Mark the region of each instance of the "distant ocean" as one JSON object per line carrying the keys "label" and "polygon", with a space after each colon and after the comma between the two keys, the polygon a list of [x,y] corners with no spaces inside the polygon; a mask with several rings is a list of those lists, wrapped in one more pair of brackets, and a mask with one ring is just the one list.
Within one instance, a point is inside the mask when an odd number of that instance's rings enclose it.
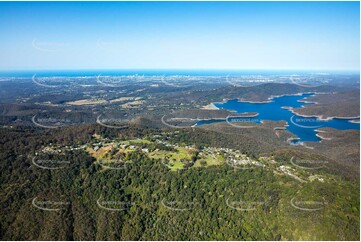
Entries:
{"label": "distant ocean", "polygon": [[[326,74],[330,72],[324,71],[311,71],[289,70],[285,71],[275,70],[160,70],[153,70],[149,69],[142,70],[137,70],[55,70],[41,71],[37,70],[29,71],[0,71],[0,77],[31,77],[35,74],[39,77],[52,77],[56,76],[73,77],[98,76],[99,75],[106,76],[126,76],[130,75],[151,76],[162,76],[160,75],[169,76],[179,75],[200,76],[222,76],[259,75],[281,75],[304,74],[319,74],[317,73]],[[358,72],[347,72],[349,74],[358,74]],[[341,72],[345,74],[345,72]],[[332,73],[336,74],[335,72]]]}

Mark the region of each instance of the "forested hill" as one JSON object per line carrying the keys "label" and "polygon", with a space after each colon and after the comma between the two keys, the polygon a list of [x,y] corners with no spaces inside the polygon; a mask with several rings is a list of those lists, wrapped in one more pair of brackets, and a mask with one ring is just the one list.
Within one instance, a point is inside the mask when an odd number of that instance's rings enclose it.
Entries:
{"label": "forested hill", "polygon": [[[52,153],[48,159],[70,161],[60,169],[42,169],[32,164],[32,159],[42,147],[49,144],[68,145],[81,145],[90,141],[95,134],[111,139],[116,137],[125,140],[134,137],[143,137],[164,132],[159,130],[136,127],[116,131],[97,125],[85,125],[66,129],[46,130],[17,127],[0,130],[1,169],[0,236],[2,240],[359,240],[359,192],[359,184],[337,175],[321,171],[324,182],[318,179],[308,182],[300,182],[287,175],[280,175],[278,171],[266,168],[256,169],[236,169],[225,164],[172,171],[159,160],[150,158],[143,152],[137,150],[126,154],[127,165],[126,169],[107,169],[99,165],[89,153],[82,149],[69,151],[61,154]],[[286,155],[275,156],[275,161],[268,167],[290,163]],[[319,202],[309,211],[298,208],[308,201]],[[202,142],[193,137],[192,145],[201,146]],[[187,131],[179,131],[178,136],[187,135]]]}

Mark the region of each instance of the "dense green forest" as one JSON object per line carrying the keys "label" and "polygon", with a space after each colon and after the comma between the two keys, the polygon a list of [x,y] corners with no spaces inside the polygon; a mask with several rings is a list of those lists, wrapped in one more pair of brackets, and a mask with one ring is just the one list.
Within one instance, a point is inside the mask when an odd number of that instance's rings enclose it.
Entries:
{"label": "dense green forest", "polygon": [[[279,176],[271,169],[235,169],[227,165],[192,168],[175,171],[171,171],[158,160],[151,159],[140,152],[132,152],[126,156],[129,163],[125,169],[105,169],[95,162],[93,157],[83,150],[73,150],[60,155],[56,154],[49,155],[49,159],[70,161],[61,169],[42,169],[32,164],[32,158],[40,148],[49,143],[63,145],[79,145],[89,142],[95,133],[107,138],[117,138],[144,137],[151,134],[159,133],[159,130],[140,127],[132,127],[121,130],[108,129],[98,125],[84,125],[82,126],[49,130],[45,130],[16,126],[11,129],[0,129],[1,192],[0,199],[0,239],[5,240],[359,240],[359,190],[359,180],[324,171],[319,171],[328,178],[326,182],[321,182],[317,179],[311,182],[301,183],[287,176]],[[198,146],[209,144],[216,145],[219,137],[205,130],[196,132],[186,129],[179,132],[178,141]],[[279,165],[286,164],[291,156],[287,153],[275,154],[275,160]],[[240,148],[232,142],[224,140],[223,145],[232,148]],[[310,204],[317,206],[307,209],[296,209]],[[249,149],[252,156],[260,156],[257,152]]]}

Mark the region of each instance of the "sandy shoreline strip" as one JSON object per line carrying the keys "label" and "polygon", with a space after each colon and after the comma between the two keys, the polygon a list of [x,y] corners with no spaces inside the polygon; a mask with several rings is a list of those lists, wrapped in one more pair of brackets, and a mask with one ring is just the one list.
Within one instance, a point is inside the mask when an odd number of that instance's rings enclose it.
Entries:
{"label": "sandy shoreline strip", "polygon": [[215,105],[214,103],[210,103],[210,104],[204,106],[200,109],[209,110],[218,110],[220,109],[216,106]]}
{"label": "sandy shoreline strip", "polygon": [[353,123],[360,124],[360,120],[351,120],[348,122]]}
{"label": "sandy shoreline strip", "polygon": [[317,132],[316,135],[316,136],[322,140],[318,141],[321,143],[323,139],[324,140],[332,140],[332,138],[327,138],[322,136],[320,133],[328,133],[326,131],[318,129],[314,130]]}

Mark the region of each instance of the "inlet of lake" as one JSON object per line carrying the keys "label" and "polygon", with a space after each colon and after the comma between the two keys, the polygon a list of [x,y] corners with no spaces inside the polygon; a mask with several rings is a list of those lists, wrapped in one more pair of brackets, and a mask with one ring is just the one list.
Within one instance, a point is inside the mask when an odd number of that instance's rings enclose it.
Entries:
{"label": "inlet of lake", "polygon": [[[289,124],[285,128],[292,133],[296,135],[299,138],[290,142],[294,144],[298,142],[316,142],[321,140],[317,135],[316,137],[317,131],[316,130],[320,128],[332,128],[340,130],[360,130],[359,118],[353,118],[347,119],[339,118],[335,118],[328,120],[322,120],[316,117],[302,117],[291,112],[288,108],[299,108],[313,103],[300,101],[315,94],[309,93],[305,94],[295,95],[286,95],[270,99],[269,102],[260,103],[246,102],[235,100],[230,100],[224,103],[215,103],[215,106],[220,109],[223,109],[236,112],[232,116],[225,120],[206,120],[198,122],[196,125],[208,124],[218,122],[227,122],[236,127],[246,127],[241,125],[244,123],[256,123],[260,124],[263,121],[269,120],[274,121],[279,121],[284,120]],[[253,117],[236,117],[237,115],[242,113],[258,113],[258,115]]]}

